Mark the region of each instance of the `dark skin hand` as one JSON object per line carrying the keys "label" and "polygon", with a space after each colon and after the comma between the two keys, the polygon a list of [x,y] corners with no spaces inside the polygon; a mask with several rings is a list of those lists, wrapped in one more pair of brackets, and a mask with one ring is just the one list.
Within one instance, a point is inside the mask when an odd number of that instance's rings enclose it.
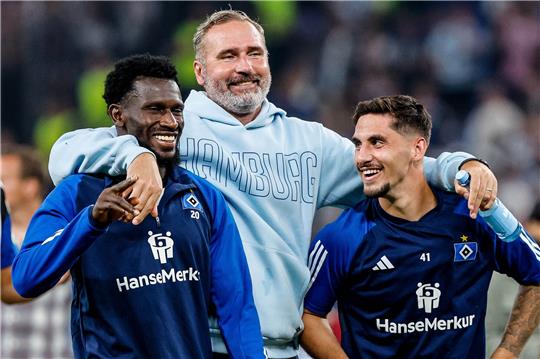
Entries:
{"label": "dark skin hand", "polygon": [[127,223],[131,221],[139,212],[124,196],[123,194],[129,192],[128,189],[137,181],[137,177],[129,177],[117,184],[108,188],[104,189],[98,198],[92,210],[92,218],[101,226],[106,226],[116,220],[121,220]]}

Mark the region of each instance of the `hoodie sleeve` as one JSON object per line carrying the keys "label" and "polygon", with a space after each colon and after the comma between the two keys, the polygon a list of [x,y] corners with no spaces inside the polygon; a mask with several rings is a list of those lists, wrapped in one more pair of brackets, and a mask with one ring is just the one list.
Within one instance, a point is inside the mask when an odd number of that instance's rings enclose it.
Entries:
{"label": "hoodie sleeve", "polygon": [[321,126],[322,130],[322,143],[321,141],[322,153],[321,170],[319,192],[319,203],[318,207],[331,206],[353,207],[357,203],[364,198],[363,191],[363,185],[356,169],[354,157],[354,146],[352,142],[332,131]]}
{"label": "hoodie sleeve", "polygon": [[76,207],[75,200],[77,196],[76,190],[81,176],[72,176],[65,180],[49,195],[33,217],[27,231],[21,250],[15,258],[12,271],[13,283],[16,290],[21,296],[29,298],[38,296],[53,287],[78,259],[105,230],[105,228],[98,228],[93,222],[91,215],[92,206],[88,206],[79,212]]}
{"label": "hoodie sleeve", "polygon": [[[322,126],[322,163],[320,180],[319,207],[329,206],[352,207],[364,198],[363,187],[360,176],[356,168],[354,156],[355,152],[353,142]],[[473,156],[464,152],[444,152],[435,159],[430,157],[424,157],[424,173],[428,182],[438,188],[454,192],[454,178],[462,161]]]}
{"label": "hoodie sleeve", "polygon": [[213,224],[210,247],[212,275],[211,284],[211,295],[216,308],[219,326],[229,354],[233,358],[264,358],[263,344],[260,324],[253,297],[251,279],[249,269],[243,248],[240,236],[232,215],[221,193],[205,181],[198,179],[197,183],[211,211]]}
{"label": "hoodie sleeve", "polygon": [[117,176],[125,173],[127,168],[136,157],[144,152],[151,153],[149,150],[139,146],[137,139],[131,135],[118,136],[114,126],[108,128],[82,129],[66,133],[59,138],[54,144],[49,157],[49,172],[53,181],[56,185],[63,179],[71,174],[82,173],[105,173],[112,176]]}
{"label": "hoodie sleeve", "polygon": [[465,159],[474,158],[474,156],[465,152],[444,152],[436,158],[426,157],[424,159],[424,174],[428,182],[438,188],[446,190],[451,192],[455,192],[454,179],[460,165]]}

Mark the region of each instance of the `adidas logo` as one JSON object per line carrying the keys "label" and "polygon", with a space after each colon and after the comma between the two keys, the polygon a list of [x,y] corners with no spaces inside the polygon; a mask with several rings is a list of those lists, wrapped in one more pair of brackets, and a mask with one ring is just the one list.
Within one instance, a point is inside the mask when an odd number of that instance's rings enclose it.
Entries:
{"label": "adidas logo", "polygon": [[395,268],[394,266],[385,255],[384,255],[377,263],[372,269],[373,271],[386,270]]}

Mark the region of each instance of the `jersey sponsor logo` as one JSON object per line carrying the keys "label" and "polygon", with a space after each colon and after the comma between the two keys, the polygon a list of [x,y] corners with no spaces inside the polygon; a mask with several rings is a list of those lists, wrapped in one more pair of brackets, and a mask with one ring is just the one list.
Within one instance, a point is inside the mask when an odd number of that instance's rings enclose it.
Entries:
{"label": "jersey sponsor logo", "polygon": [[171,237],[171,232],[167,231],[164,235],[160,233],[153,234],[153,232],[149,230],[148,235],[149,235],[148,242],[150,246],[154,259],[159,260],[161,264],[165,264],[167,261],[167,259],[173,259],[173,248],[174,242]]}
{"label": "jersey sponsor logo", "polygon": [[127,291],[152,285],[163,284],[170,282],[176,282],[193,281],[197,282],[200,281],[200,272],[190,266],[188,269],[181,270],[177,270],[173,268],[169,270],[163,269],[159,272],[135,277],[129,277],[125,276],[121,278],[116,278],[117,287],[119,292]]}
{"label": "jersey sponsor logo", "polygon": [[[440,318],[426,318],[415,321],[400,323],[392,321],[386,318],[377,318],[375,323],[377,330],[394,334],[405,334],[419,332],[453,330],[466,328],[474,324],[475,313],[463,316],[454,316],[450,318],[438,319]],[[418,309],[423,309],[425,313],[432,313],[433,309],[439,308],[440,299],[441,295],[440,284],[437,282],[433,284],[418,282],[416,292],[417,302]]]}
{"label": "jersey sponsor logo", "polygon": [[436,282],[433,286],[430,284],[423,284],[420,282],[417,284],[418,288],[416,291],[418,309],[424,309],[425,313],[431,313],[433,309],[437,309],[439,307],[441,292],[439,288],[440,284]]}
{"label": "jersey sponsor logo", "polygon": [[468,242],[464,243],[454,243],[454,262],[471,261],[475,260],[477,255],[478,247],[477,242]]}
{"label": "jersey sponsor logo", "polygon": [[395,334],[405,334],[418,332],[441,331],[463,329],[473,325],[475,316],[476,315],[472,314],[460,317],[456,316],[446,319],[440,319],[436,317],[432,319],[426,317],[422,320],[405,323],[400,323],[392,322],[388,319],[384,319],[376,318],[376,326],[379,331]]}
{"label": "jersey sponsor logo", "polygon": [[386,270],[392,269],[396,268],[394,266],[387,257],[385,254],[377,263],[372,269],[373,271]]}
{"label": "jersey sponsor logo", "polygon": [[328,252],[320,240],[318,240],[312,250],[308,258],[308,267],[310,271],[311,275],[311,279],[308,285],[308,289],[316,279],[318,274],[324,263],[328,254]]}

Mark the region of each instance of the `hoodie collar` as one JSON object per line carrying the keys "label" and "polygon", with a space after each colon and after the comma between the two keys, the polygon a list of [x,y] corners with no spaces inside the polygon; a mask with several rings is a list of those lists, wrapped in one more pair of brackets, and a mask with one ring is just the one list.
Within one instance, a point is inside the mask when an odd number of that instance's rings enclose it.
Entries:
{"label": "hoodie collar", "polygon": [[[185,111],[192,113],[203,119],[217,122],[233,126],[243,126],[241,122],[213,101],[207,97],[206,92],[192,90],[187,98],[185,102]],[[247,129],[263,127],[274,121],[276,115],[284,117],[286,116],[286,112],[265,99],[262,105],[262,108],[258,116],[251,122],[244,126]]]}

